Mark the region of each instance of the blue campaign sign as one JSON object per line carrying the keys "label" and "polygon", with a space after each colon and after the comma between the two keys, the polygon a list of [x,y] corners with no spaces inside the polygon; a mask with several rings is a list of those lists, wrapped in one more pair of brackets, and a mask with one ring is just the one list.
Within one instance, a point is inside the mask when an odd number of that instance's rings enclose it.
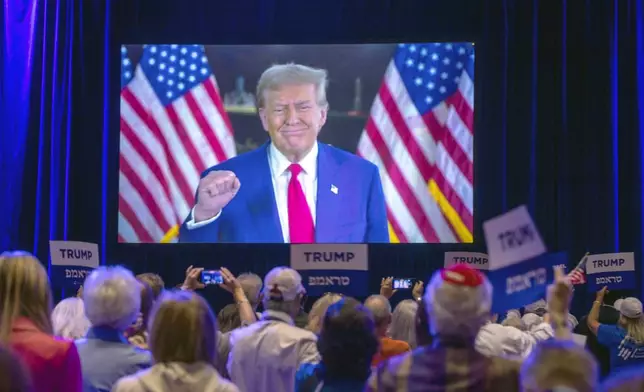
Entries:
{"label": "blue campaign sign", "polygon": [[567,253],[551,253],[541,255],[528,260],[495,270],[489,271],[488,277],[493,287],[493,302],[492,309],[494,313],[502,313],[510,309],[516,309],[522,307],[539,299],[544,298],[547,286],[553,282],[554,278],[554,267],[562,264],[567,265]]}
{"label": "blue campaign sign", "polygon": [[630,252],[623,253],[601,254],[588,256],[586,267],[588,286],[591,291],[597,291],[605,286],[613,290],[630,289],[635,288],[636,284],[635,272],[634,253]]}
{"label": "blue campaign sign", "polygon": [[314,296],[321,296],[328,292],[332,292],[352,296],[364,296],[368,294],[368,249],[366,244],[296,244],[291,246],[291,267],[301,274],[303,283],[309,295]]}
{"label": "blue campaign sign", "polygon": [[55,286],[64,287],[77,287],[82,285],[87,275],[99,265],[99,252],[97,244],[73,241],[50,241],[51,269],[51,274],[50,278]]}

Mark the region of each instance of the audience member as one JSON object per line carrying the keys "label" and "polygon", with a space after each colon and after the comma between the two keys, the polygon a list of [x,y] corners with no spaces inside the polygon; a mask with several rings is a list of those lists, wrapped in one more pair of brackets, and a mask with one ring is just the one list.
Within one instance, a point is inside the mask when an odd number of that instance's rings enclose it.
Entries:
{"label": "audience member", "polygon": [[639,392],[644,391],[644,367],[640,366],[636,366],[616,373],[607,378],[602,385],[601,391],[606,392]]}
{"label": "audience member", "polygon": [[158,274],[150,273],[143,273],[135,276],[138,281],[144,282],[149,285],[152,291],[153,295],[153,299],[155,302],[165,288],[165,284],[162,278]]}
{"label": "audience member", "polygon": [[70,297],[63,300],[57,304],[52,313],[52,323],[54,336],[60,337],[73,340],[83,338],[90,327],[90,323],[85,314],[84,304],[82,299],[74,297]]}
{"label": "audience member", "polygon": [[379,338],[380,344],[378,353],[373,357],[372,366],[376,366],[384,360],[412,350],[407,342],[390,338],[387,334],[392,320],[391,307],[388,299],[382,295],[373,295],[365,300],[365,306],[372,312],[376,327],[376,333]]}
{"label": "audience member", "polygon": [[421,297],[418,301],[418,307],[415,322],[416,342],[418,347],[428,346],[432,345],[433,340],[431,335],[429,331],[429,321],[427,313],[424,299]]}
{"label": "audience member", "polygon": [[523,315],[521,319],[526,328],[526,331],[532,331],[532,330],[543,322],[543,317],[540,316],[534,313],[527,313]]}
{"label": "audience member", "polygon": [[29,372],[35,392],[80,392],[82,388],[82,377],[78,352],[72,342],[53,338],[53,327],[50,319],[52,308],[52,296],[47,273],[38,259],[26,252],[7,252],[0,254],[0,345],[9,347],[20,357]]}
{"label": "audience member", "polygon": [[[221,266],[220,271],[223,281],[219,286],[230,293],[231,293],[235,302],[242,326],[246,326],[256,321],[257,317],[246,296],[240,282],[235,277],[227,268]],[[216,340],[217,346],[217,354],[216,369],[223,377],[229,378],[226,366],[230,351],[230,337],[231,331],[223,333],[217,329],[217,336]],[[203,268],[193,268],[191,265],[186,271],[184,282],[179,287],[185,291],[193,291],[203,287],[203,284],[199,280],[200,275]]]}
{"label": "audience member", "polygon": [[600,324],[598,320],[600,310],[606,291],[606,286],[596,294],[596,299],[587,320],[588,326],[591,332],[597,336],[597,341],[601,344],[608,348],[610,355],[610,367],[613,372],[619,369],[636,365],[640,365],[644,364],[644,317],[642,313],[642,303],[637,299],[632,297],[624,299],[620,306],[620,316],[617,325],[610,325]]}
{"label": "audience member", "polygon": [[391,325],[390,325],[388,334],[391,339],[395,341],[402,341],[407,343],[411,349],[415,349],[417,347],[416,334],[416,316],[418,312],[418,301],[408,299],[400,302],[393,311]]}
{"label": "audience member", "polygon": [[[595,357],[599,364],[601,378],[606,377],[610,372],[610,354],[609,349],[598,342],[595,334],[590,331],[588,324],[588,315],[584,315],[575,329],[575,333],[586,336],[586,347]],[[605,293],[604,301],[599,310],[598,322],[603,325],[616,325],[620,317],[620,313],[617,307],[623,300],[620,297],[622,292],[614,291]]]}
{"label": "audience member", "polygon": [[545,299],[539,299],[539,300],[524,307],[524,313],[527,314],[532,313],[542,317],[547,313],[547,305]]}
{"label": "audience member", "polygon": [[501,325],[490,320],[480,329],[475,342],[475,347],[477,351],[487,356],[504,356],[519,359],[524,358],[529,355],[534,346],[540,341],[546,340],[554,337],[554,330],[548,323],[544,321],[540,324],[527,331],[521,319],[515,316],[511,316],[506,318]]}
{"label": "audience member", "polygon": [[0,345],[0,392],[32,392],[33,388],[31,380],[27,371],[23,365],[21,359],[12,353],[11,350]]}
{"label": "audience member", "polygon": [[[258,307],[261,302],[261,292],[263,283],[261,278],[257,275],[252,273],[245,273],[238,276],[237,278],[252,308],[256,312]],[[220,331],[223,333],[231,331],[242,326],[241,317],[240,319],[238,308],[236,304],[229,304],[222,308],[217,317]]]}
{"label": "audience member", "polygon": [[517,317],[507,317],[501,324],[502,326],[507,327],[511,327],[523,332],[527,331],[527,328],[522,319]]}
{"label": "audience member", "polygon": [[306,326],[306,329],[316,334],[320,332],[325,315],[327,310],[329,306],[341,300],[343,296],[338,294],[332,293],[327,293],[314,302],[308,315],[308,322]]}
{"label": "audience member", "polygon": [[296,392],[342,392],[363,391],[365,383],[370,373],[371,365],[371,359],[377,351],[379,342],[375,332],[375,325],[371,313],[354,298],[343,298],[329,306],[323,319],[323,323],[317,345],[322,359],[320,364],[305,364],[301,366],[296,376]]}
{"label": "audience member", "polygon": [[317,348],[317,337],[311,332],[293,326],[293,317],[298,314],[305,291],[299,273],[292,269],[284,267],[276,267],[265,276],[263,298],[264,311],[260,320],[250,326],[233,331],[230,341],[232,347],[228,361],[228,372],[232,380],[242,391],[257,392],[294,391],[296,370],[304,363],[318,363],[320,358]]}
{"label": "audience member", "polygon": [[597,363],[591,354],[571,340],[552,339],[538,343],[531,354],[524,362],[521,367],[521,382],[523,392],[563,391],[586,392],[594,392],[597,386],[599,373]]}
{"label": "audience member", "polygon": [[225,379],[215,370],[217,329],[215,318],[206,301],[198,295],[189,291],[176,291],[161,294],[152,312],[149,330],[149,343],[155,365],[150,368],[119,380],[112,392],[163,392],[186,391],[215,392],[237,392],[238,388]]}
{"label": "audience member", "polygon": [[128,328],[125,334],[130,344],[142,349],[148,349],[148,336],[147,329],[150,312],[154,303],[154,295],[150,286],[144,280],[138,280],[140,287],[140,311],[135,324]]}
{"label": "audience member", "polygon": [[426,346],[383,362],[372,374],[367,386],[367,391],[445,390],[457,392],[464,391],[500,391],[509,392],[518,391],[518,377],[519,363],[501,358],[489,358],[477,352],[474,347],[474,342],[480,329],[491,317],[490,313],[492,302],[492,288],[486,277],[480,272],[462,264],[458,264],[434,273],[425,293],[424,299],[429,321],[429,330],[433,340],[432,346]]}
{"label": "audience member", "polygon": [[118,379],[133,374],[142,369],[150,366],[151,360],[149,352],[137,348],[129,344],[124,335],[125,330],[135,322],[140,313],[141,293],[141,286],[129,270],[122,267],[100,267],[94,270],[87,278],[84,285],[83,299],[85,303],[86,314],[92,326],[88,332],[87,337],[76,342],[79,352],[82,364],[84,391],[109,391]]}

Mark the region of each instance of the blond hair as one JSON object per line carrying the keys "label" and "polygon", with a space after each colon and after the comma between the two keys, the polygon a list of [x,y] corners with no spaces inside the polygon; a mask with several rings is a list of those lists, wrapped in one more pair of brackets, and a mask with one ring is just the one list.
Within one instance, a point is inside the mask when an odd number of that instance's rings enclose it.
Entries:
{"label": "blond hair", "polygon": [[154,307],[151,316],[149,326],[149,338],[148,343],[155,363],[181,362],[186,363],[205,362],[215,365],[216,357],[216,320],[209,306],[203,298],[197,294],[187,291],[171,291],[162,293]]}
{"label": "blond hair", "polygon": [[35,324],[40,331],[49,334],[53,333],[52,325],[50,317],[52,308],[52,295],[48,277],[46,271],[38,259],[30,253],[22,251],[0,253],[0,343],[7,343],[14,323],[19,317],[25,317]]}
{"label": "blond hair", "polygon": [[640,316],[636,318],[629,318],[623,315],[621,315],[619,322],[620,326],[625,329],[628,339],[639,345],[644,345],[644,317]]}
{"label": "blond hair", "polygon": [[556,387],[568,387],[580,392],[594,392],[598,383],[598,366],[594,357],[586,350],[571,340],[560,340],[553,339],[540,342],[522,364],[521,369],[521,383],[525,392],[550,390]]}
{"label": "blond hair", "polygon": [[265,104],[265,95],[266,91],[274,91],[285,85],[306,85],[311,84],[315,86],[316,94],[316,103],[320,106],[326,107],[328,104],[326,96],[326,90],[328,85],[327,74],[327,70],[314,68],[299,64],[291,63],[285,64],[277,64],[270,67],[263,72],[259,79],[256,92],[258,105],[259,108],[264,108]]}
{"label": "blond hair", "polygon": [[308,315],[308,323],[306,329],[310,331],[315,333],[319,333],[321,328],[324,317],[329,306],[333,305],[342,299],[342,295],[334,293],[327,293],[315,301]]}

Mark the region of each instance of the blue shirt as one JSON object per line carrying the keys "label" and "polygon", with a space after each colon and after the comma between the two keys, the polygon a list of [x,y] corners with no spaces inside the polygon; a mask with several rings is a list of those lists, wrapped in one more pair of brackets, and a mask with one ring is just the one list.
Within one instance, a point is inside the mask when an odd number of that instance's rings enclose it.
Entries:
{"label": "blue shirt", "polygon": [[365,385],[365,381],[349,380],[322,380],[323,366],[322,364],[317,364],[305,363],[300,366],[296,374],[295,392],[363,392]]}
{"label": "blue shirt", "polygon": [[131,375],[151,365],[151,356],[148,351],[139,349],[129,344],[122,334],[116,330],[104,327],[91,327],[85,338],[77,340],[76,344],[81,362],[83,379],[83,392],[109,392],[118,379]]}
{"label": "blue shirt", "polygon": [[621,326],[600,324],[597,334],[597,341],[608,348],[610,355],[610,360],[611,372],[628,366],[644,364],[644,345],[635,343],[632,339],[628,338],[625,330]]}

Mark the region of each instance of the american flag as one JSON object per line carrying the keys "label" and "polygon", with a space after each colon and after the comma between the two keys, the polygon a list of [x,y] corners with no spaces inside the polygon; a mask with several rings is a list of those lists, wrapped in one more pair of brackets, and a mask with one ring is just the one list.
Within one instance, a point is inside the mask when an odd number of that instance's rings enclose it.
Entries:
{"label": "american flag", "polygon": [[390,236],[392,242],[410,243],[431,242],[473,242],[473,121],[474,99],[474,46],[470,43],[399,44],[386,72],[384,80],[372,106],[370,116],[358,146],[358,154],[377,165],[381,174],[387,207]]}
{"label": "american flag", "polygon": [[567,276],[569,279],[571,284],[575,285],[584,284],[586,283],[586,277],[585,273],[586,269],[586,265],[589,253],[586,254],[579,263]]}
{"label": "american flag", "polygon": [[172,240],[180,224],[188,214],[194,201],[194,195],[202,170],[232,157],[236,154],[233,132],[228,116],[224,110],[218,87],[202,45],[144,45],[141,59],[135,71],[125,47],[121,47],[121,92],[118,236],[119,242],[164,242]]}

